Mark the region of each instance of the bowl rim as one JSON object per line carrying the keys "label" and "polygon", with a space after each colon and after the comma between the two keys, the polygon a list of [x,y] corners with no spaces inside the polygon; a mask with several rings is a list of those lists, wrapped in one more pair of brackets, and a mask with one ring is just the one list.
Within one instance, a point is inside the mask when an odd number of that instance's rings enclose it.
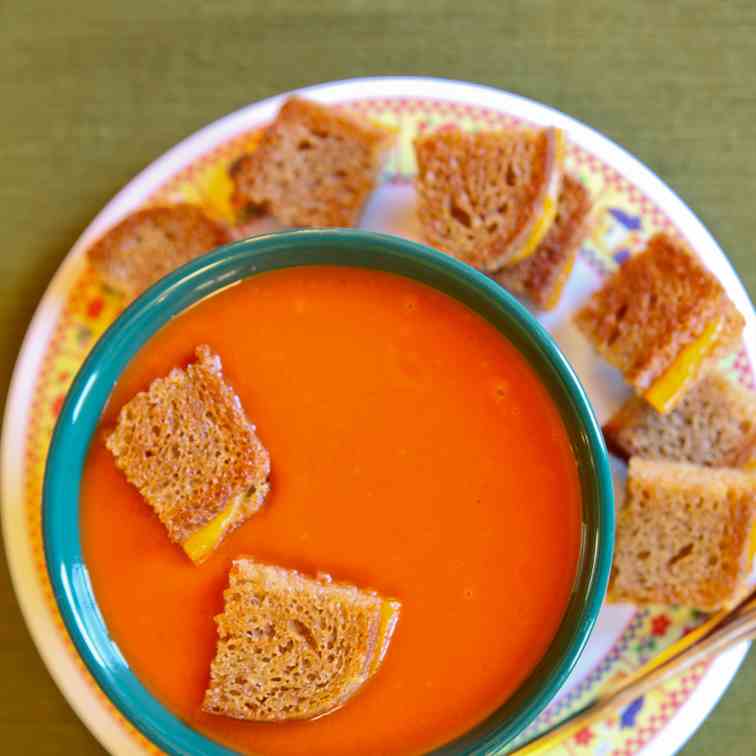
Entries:
{"label": "bowl rim", "polygon": [[[388,270],[375,262],[382,257],[400,264],[412,263],[426,272],[453,281],[460,291],[488,298],[532,339],[533,345],[558,376],[580,425],[580,443],[588,452],[595,512],[595,537],[588,554],[581,550],[579,576],[584,575],[588,587],[577,597],[581,602],[576,627],[568,632],[568,643],[557,664],[544,672],[541,668],[556,642],[552,641],[543,660],[501,708],[505,708],[537,674],[546,674],[515,715],[487,733],[475,733],[488,720],[433,753],[482,754],[508,743],[532,721],[554,697],[574,667],[595,624],[607,588],[614,541],[614,495],[609,460],[601,431],[586,393],[569,362],[550,335],[525,306],[486,275],[452,257],[417,242],[395,236],[356,229],[300,229],[262,235],[228,244],[177,269],[151,287],[126,308],[104,333],[81,366],[69,390],[56,423],[46,461],[43,488],[42,526],[45,560],[56,603],[74,647],[108,699],[122,715],[148,739],[169,753],[200,752],[217,756],[235,753],[185,724],[143,686],[109,636],[92,589],[82,551],[78,524],[80,471],[102,411],[117,379],[137,351],[169,320],[206,297],[259,272],[302,265],[337,264]],[[281,254],[293,249],[308,250],[312,260],[256,269],[255,257]],[[327,249],[350,251],[349,262],[325,263],[316,257]],[[77,528],[70,528],[71,506],[77,518]],[[528,360],[543,382],[540,370]]]}

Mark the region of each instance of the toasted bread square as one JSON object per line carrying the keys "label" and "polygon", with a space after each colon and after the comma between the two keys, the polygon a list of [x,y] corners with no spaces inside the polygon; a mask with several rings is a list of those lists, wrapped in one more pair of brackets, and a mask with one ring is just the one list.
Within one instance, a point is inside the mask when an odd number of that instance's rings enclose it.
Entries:
{"label": "toasted bread square", "polygon": [[655,382],[663,380],[673,387],[665,401],[652,401],[665,413],[673,409],[688,387],[716,366],[717,361],[735,348],[741,336],[744,321],[717,280],[690,251],[664,234],[657,234],[649,240],[644,250],[627,261],[577,313],[575,319],[578,326],[602,356],[621,371],[637,393],[651,398]]}
{"label": "toasted bread square", "polygon": [[284,102],[275,120],[266,130],[256,150],[234,162],[230,172],[234,185],[233,204],[241,210],[252,209],[270,213],[282,223],[293,227],[349,227],[356,224],[365,202],[375,186],[385,150],[393,137],[389,131],[341,112],[329,106],[295,97]]}
{"label": "toasted bread square", "polygon": [[749,570],[749,537],[756,513],[756,474],[740,470],[706,468],[688,464],[634,458],[630,460],[626,502],[619,513],[614,563],[609,593],[613,600],[628,600],[638,604],[657,603],[689,606],[704,611],[715,611],[737,600]]}
{"label": "toasted bread square", "polygon": [[130,299],[136,297],[160,279],[185,263],[229,241],[226,230],[208,218],[199,207],[188,204],[180,204],[171,206],[149,208],[131,214],[110,230],[88,250],[88,257],[92,265],[107,285],[123,293]]}
{"label": "toasted bread square", "polygon": [[107,447],[113,453],[117,465],[155,511],[172,541],[184,545],[205,528],[215,523],[214,542],[202,549],[196,561],[204,559],[220,541],[261,507],[269,488],[268,479],[270,467],[269,454],[256,434],[255,427],[247,418],[236,394],[223,378],[221,360],[205,344],[196,349],[197,360],[183,369],[175,368],[167,377],[154,380],[147,391],[139,393],[121,408],[115,429],[106,440]]}
{"label": "toasted bread square", "polygon": [[223,614],[216,617],[219,639],[202,708],[207,712],[245,720],[270,721],[313,718],[343,705],[377,670],[387,649],[399,616],[400,604],[352,586],[332,583],[327,576],[313,579],[280,567],[259,564],[251,559],[243,558],[234,561],[230,573]]}
{"label": "toasted bread square", "polygon": [[458,129],[443,129],[415,139],[415,152],[418,168],[416,181],[418,217],[428,243],[480,269],[491,272],[527,257],[544,238],[555,216],[562,175],[563,138],[560,131],[550,128],[535,131],[518,128],[495,131],[464,132]]}
{"label": "toasted bread square", "polygon": [[551,309],[557,305],[575,262],[579,248],[589,229],[588,219],[591,211],[590,193],[580,181],[568,174],[564,174],[558,201],[556,217],[550,229],[533,254],[520,262],[505,267],[492,276],[507,289],[532,301],[538,308]]}
{"label": "toasted bread square", "polygon": [[713,467],[738,467],[747,463],[756,449],[756,394],[729,380],[720,371],[714,371],[695,384],[669,414],[663,416],[640,397],[630,398],[603,428],[607,445],[614,453],[625,459],[635,456],[651,459],[663,459]]}

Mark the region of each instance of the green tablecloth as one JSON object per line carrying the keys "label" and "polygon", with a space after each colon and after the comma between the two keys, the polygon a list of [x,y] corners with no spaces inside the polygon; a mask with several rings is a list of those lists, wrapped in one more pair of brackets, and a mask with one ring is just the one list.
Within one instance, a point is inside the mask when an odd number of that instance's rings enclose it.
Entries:
{"label": "green tablecloth", "polygon": [[[0,1],[0,209],[6,251],[0,257],[0,381],[4,395],[23,333],[48,280],[80,232],[108,199],[140,169],[180,139],[223,114],[262,97],[307,84],[355,76],[387,74],[437,75],[486,83],[546,102],[596,127],[635,154],[678,191],[720,241],[754,298],[756,273],[754,193],[756,189],[756,95],[756,4],[749,0],[686,2],[587,2],[423,0],[417,3],[320,0],[313,2],[263,2],[131,0],[126,3]],[[3,752],[37,754],[94,753],[102,751],[69,708],[44,669],[24,627],[3,564],[0,573],[0,737]],[[748,754],[756,750],[756,661],[752,654],[721,704],[684,750],[686,754]]]}

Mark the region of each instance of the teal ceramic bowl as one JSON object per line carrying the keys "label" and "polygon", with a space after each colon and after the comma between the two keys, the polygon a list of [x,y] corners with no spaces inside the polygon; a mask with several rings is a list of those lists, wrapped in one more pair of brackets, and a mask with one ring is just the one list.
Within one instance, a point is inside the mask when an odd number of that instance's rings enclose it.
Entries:
{"label": "teal ceramic bowl", "polygon": [[232,752],[188,727],[148,692],[133,673],[109,634],[93,593],[82,551],[79,527],[79,495],[81,475],[89,444],[113,385],[136,352],[166,322],[200,300],[237,281],[261,272],[294,266],[326,264],[357,266],[388,271],[416,279],[456,298],[491,322],[519,349],[547,387],[563,418],[578,463],[583,503],[582,541],[577,575],[568,608],[554,640],[537,668],[506,703],[479,725],[437,752],[447,754],[490,754],[505,746],[537,716],[557,693],[577,661],[593,627],[606,591],[613,547],[614,507],[608,459],[600,430],[585,393],[573,371],[549,335],[521,304],[486,276],[448,256],[404,239],[354,230],[302,230],[264,236],[232,244],[192,262],[160,281],[132,304],[100,339],[75,379],[60,414],[48,456],[43,493],[43,530],[47,567],[60,611],[77,650],[106,695],[128,720],[163,751],[174,754],[228,754]]}

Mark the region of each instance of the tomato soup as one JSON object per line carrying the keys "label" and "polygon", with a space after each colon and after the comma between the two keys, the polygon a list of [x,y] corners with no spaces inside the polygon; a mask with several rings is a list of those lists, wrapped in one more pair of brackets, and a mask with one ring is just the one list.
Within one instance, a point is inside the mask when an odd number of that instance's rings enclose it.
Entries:
{"label": "tomato soup", "polygon": [[[454,299],[410,279],[360,268],[313,266],[262,273],[206,299],[170,322],[138,353],[118,383],[89,452],[82,483],[81,518],[84,551],[95,594],[110,633],[137,676],[160,701],[193,728],[238,751],[273,755],[410,754],[425,752],[465,732],[504,702],[541,660],[562,619],[574,579],[579,547],[581,497],[576,462],[557,408],[525,359],[495,328]],[[273,724],[249,723],[200,712],[216,641],[215,623],[232,559],[240,555],[312,574],[320,571],[402,601],[401,618],[381,669],[343,708],[313,721]],[[103,439],[121,406],[154,379],[191,360],[196,346],[205,343],[222,357],[226,380],[234,387],[272,458],[271,491],[262,509],[230,536],[199,568],[169,538],[154,513],[116,467]]]}

